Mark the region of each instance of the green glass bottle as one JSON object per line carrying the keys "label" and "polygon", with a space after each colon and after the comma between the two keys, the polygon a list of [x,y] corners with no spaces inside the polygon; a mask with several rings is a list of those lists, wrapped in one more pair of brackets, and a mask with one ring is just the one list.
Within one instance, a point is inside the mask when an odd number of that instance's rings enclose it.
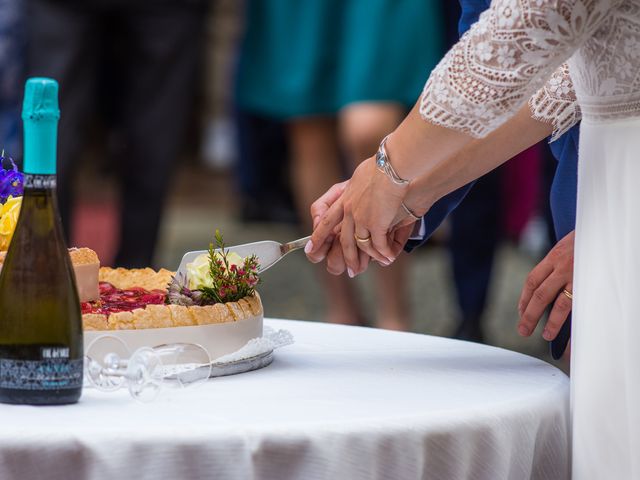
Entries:
{"label": "green glass bottle", "polygon": [[0,276],[0,402],[22,404],[60,404],[77,402],[81,394],[83,374],[83,352],[82,319],[74,272],[63,236],[56,198],[56,166],[57,126],[59,117],[57,81],[45,78],[31,78],[26,82],[22,116],[24,123],[24,194],[18,222]]}

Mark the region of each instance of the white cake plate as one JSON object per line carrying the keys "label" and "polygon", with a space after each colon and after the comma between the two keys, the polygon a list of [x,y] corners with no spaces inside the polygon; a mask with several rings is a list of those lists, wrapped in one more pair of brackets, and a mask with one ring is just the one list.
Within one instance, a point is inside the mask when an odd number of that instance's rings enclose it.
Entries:
{"label": "white cake plate", "polygon": [[276,330],[268,326],[264,326],[263,332],[261,337],[252,339],[245,345],[235,352],[218,358],[211,363],[212,369],[210,377],[216,377],[230,375],[247,372],[263,368],[272,363],[275,349],[292,344],[294,340],[292,334],[286,330]]}
{"label": "white cake plate", "polygon": [[212,362],[211,366],[212,366],[210,377],[219,377],[233,375],[261,369],[271,364],[274,358],[273,350],[270,350],[248,358],[227,362]]}
{"label": "white cake plate", "polygon": [[[288,330],[276,330],[262,324],[262,317],[253,319],[249,322],[243,321],[232,324],[239,328],[241,322],[246,322],[241,331],[245,339],[259,324],[259,334],[240,344],[242,336],[238,336],[238,330],[234,328],[236,347],[229,353],[229,345],[224,345],[227,351],[222,350],[225,354],[216,357],[211,363],[211,370],[210,377],[219,377],[233,375],[261,369],[271,364],[274,358],[274,350],[293,343],[293,337]],[[131,343],[135,347],[159,345],[175,342],[194,343],[203,339],[202,333],[223,333],[219,325],[196,327],[178,327],[170,329],[163,329],[131,331],[85,332],[85,350],[91,342],[102,336],[111,336],[119,339],[130,349]],[[95,350],[94,354],[100,359],[109,353],[107,344]],[[220,345],[216,345],[219,349],[213,351],[221,352]],[[211,345],[213,341],[209,340],[205,343]],[[200,334],[199,338],[195,337],[196,332]],[[175,334],[179,330],[180,336]]]}

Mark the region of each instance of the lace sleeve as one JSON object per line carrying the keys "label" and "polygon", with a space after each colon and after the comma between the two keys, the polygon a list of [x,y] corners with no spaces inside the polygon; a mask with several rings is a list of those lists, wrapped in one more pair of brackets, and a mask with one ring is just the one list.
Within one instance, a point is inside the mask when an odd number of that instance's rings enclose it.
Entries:
{"label": "lace sleeve", "polygon": [[581,115],[573,87],[568,65],[565,62],[561,67],[556,70],[544,87],[539,90],[529,101],[529,106],[531,110],[533,118],[541,122],[552,124],[554,129],[552,134],[551,141],[555,141],[580,120]]}
{"label": "lace sleeve", "polygon": [[447,54],[432,73],[425,87],[420,103],[420,113],[425,120],[438,125],[458,130],[476,137],[484,137],[507,120],[539,89],[558,67],[572,55],[597,29],[607,19],[618,0],[493,0],[490,8],[481,15],[480,19]]}

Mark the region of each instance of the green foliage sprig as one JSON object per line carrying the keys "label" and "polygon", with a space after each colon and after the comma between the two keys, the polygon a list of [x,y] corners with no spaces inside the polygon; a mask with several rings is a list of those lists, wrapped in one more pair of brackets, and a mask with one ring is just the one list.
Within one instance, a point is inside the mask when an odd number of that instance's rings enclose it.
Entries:
{"label": "green foliage sprig", "polygon": [[260,282],[258,271],[259,263],[256,255],[245,257],[242,265],[231,264],[228,259],[228,253],[222,236],[219,230],[215,231],[215,247],[212,242],[209,246],[209,272],[213,283],[212,287],[200,287],[203,303],[220,303],[233,302],[255,293],[255,288]]}

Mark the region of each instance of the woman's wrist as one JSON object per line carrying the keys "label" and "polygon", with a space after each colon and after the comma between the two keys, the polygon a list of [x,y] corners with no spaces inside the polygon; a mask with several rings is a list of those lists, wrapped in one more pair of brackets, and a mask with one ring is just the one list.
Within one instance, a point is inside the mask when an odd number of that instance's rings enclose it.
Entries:
{"label": "woman's wrist", "polygon": [[390,193],[401,202],[409,191],[410,181],[400,176],[393,167],[392,160],[389,155],[386,148],[386,143],[389,137],[388,135],[381,142],[377,152],[373,159],[374,164],[376,171],[373,180],[377,185],[377,188],[381,188]]}
{"label": "woman's wrist", "polygon": [[412,181],[429,172],[439,164],[462,149],[474,139],[469,136],[457,131],[434,125],[422,119],[416,106],[389,137],[386,143],[386,150],[396,172],[401,178]]}
{"label": "woman's wrist", "polygon": [[414,186],[409,189],[403,201],[404,206],[416,217],[422,218],[429,210],[435,202],[432,195],[427,192],[421,192]]}
{"label": "woman's wrist", "polygon": [[386,135],[381,142],[375,157],[375,161],[377,169],[389,178],[392,182],[394,184],[401,187],[408,187],[410,182],[410,181],[398,175],[398,174],[393,167],[386,149],[386,143],[390,135]]}
{"label": "woman's wrist", "polygon": [[430,181],[429,174],[424,174],[410,182],[410,186],[403,200],[406,207],[416,216],[423,217],[442,196],[447,193],[442,191],[440,185],[435,185]]}
{"label": "woman's wrist", "polygon": [[425,180],[426,174],[411,180],[401,177],[393,166],[394,157],[390,155],[386,147],[388,141],[396,134],[395,133],[389,135],[383,139],[374,160],[377,171],[378,177],[374,182],[379,182],[378,184],[384,190],[391,191],[400,201],[400,207],[399,215],[403,218],[407,217],[417,221],[427,212],[435,200],[428,188],[428,182]]}

